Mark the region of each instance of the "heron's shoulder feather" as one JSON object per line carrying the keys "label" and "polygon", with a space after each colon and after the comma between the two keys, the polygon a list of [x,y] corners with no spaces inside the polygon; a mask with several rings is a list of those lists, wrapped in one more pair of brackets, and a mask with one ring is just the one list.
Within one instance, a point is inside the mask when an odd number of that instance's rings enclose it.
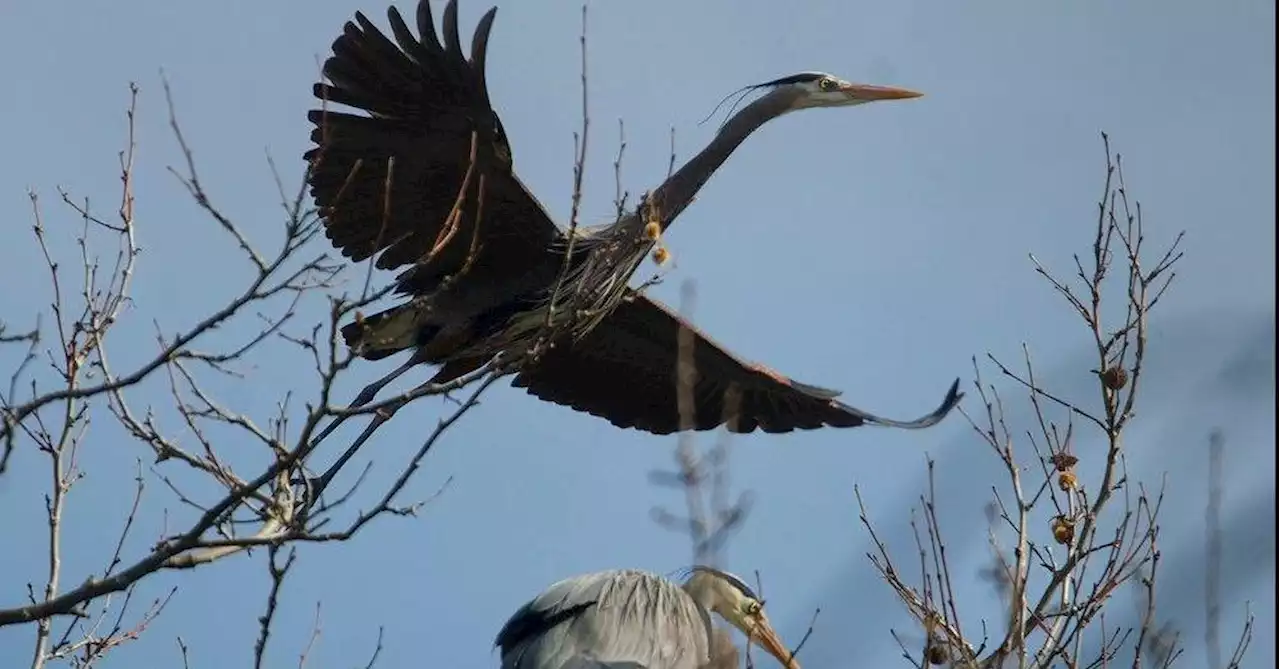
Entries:
{"label": "heron's shoulder feather", "polygon": [[598,572],[572,577],[555,583],[519,608],[504,625],[497,635],[495,644],[504,654],[522,641],[545,631],[597,602],[605,586],[613,572]]}
{"label": "heron's shoulder feather", "polygon": [[555,583],[518,609],[498,633],[495,643],[503,658],[503,667],[560,666],[614,668],[669,666],[669,662],[707,658],[711,630],[709,616],[679,586],[655,574],[638,570],[621,569],[584,574]]}

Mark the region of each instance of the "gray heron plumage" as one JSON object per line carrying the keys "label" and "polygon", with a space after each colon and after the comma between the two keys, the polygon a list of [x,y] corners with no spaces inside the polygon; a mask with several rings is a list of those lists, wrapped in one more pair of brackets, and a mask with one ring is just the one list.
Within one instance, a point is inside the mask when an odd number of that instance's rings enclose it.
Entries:
{"label": "gray heron plumage", "polygon": [[727,632],[713,623],[712,614],[722,618],[789,669],[800,667],[765,615],[762,601],[740,578],[718,569],[699,565],[691,569],[681,585],[647,571],[623,569],[584,574],[556,582],[517,610],[498,633],[495,644],[501,655],[502,669],[707,669],[737,666],[738,652]]}
{"label": "gray heron plumage", "polygon": [[[960,399],[957,380],[936,410],[912,421],[887,419],[839,402],[839,392],[796,381],[769,368],[739,359],[668,308],[626,285],[657,239],[740,144],[764,123],[793,111],[917,97],[917,92],[847,82],[826,73],[807,72],[748,87],[761,95],[729,118],[709,143],[647,196],[642,205],[616,222],[570,238],[514,173],[511,145],[489,95],[485,67],[496,7],[480,17],[468,54],[460,43],[456,0],[446,3],[439,32],[427,0],[418,2],[415,35],[395,7],[388,9],[391,39],[359,12],[335,41],[322,69],[329,82],[314,85],[316,98],[362,111],[311,110],[310,188],[331,243],[354,262],[376,257],[377,268],[400,270],[395,285],[410,301],[345,325],[340,332],[353,352],[371,361],[411,349],[409,360],[362,391],[353,404],[367,403],[389,382],[420,363],[441,365],[429,383],[444,383],[478,369],[498,356],[521,361],[512,384],[534,396],[606,419],[615,425],[664,434],[686,429],[707,430],[727,422],[734,432],[774,432],[871,424],[908,428],[930,427],[947,415]],[[691,417],[678,410],[676,377],[678,337],[683,330],[692,334],[692,362],[697,374]],[[534,345],[547,337],[546,323],[553,323],[548,347]],[[735,389],[736,405],[726,412],[729,389]]]}

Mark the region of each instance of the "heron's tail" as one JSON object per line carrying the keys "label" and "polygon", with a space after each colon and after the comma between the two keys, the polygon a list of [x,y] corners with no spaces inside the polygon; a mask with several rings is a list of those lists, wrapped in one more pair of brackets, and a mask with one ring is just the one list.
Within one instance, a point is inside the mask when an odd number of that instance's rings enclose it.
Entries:
{"label": "heron's tail", "polygon": [[343,326],[339,331],[352,353],[368,360],[377,360],[407,349],[415,348],[424,338],[424,328],[434,327],[425,322],[423,310],[410,301],[367,317],[357,314],[354,321]]}

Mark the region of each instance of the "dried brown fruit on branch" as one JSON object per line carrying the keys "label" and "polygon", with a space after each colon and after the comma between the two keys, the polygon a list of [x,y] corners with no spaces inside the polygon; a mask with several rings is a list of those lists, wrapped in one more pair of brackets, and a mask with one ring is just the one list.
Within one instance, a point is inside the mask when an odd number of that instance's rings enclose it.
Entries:
{"label": "dried brown fruit on branch", "polygon": [[1123,388],[1128,383],[1128,373],[1124,368],[1117,365],[1109,367],[1101,373],[1100,377],[1105,387],[1110,390],[1115,391]]}
{"label": "dried brown fruit on branch", "polygon": [[1074,522],[1070,519],[1062,515],[1058,515],[1053,518],[1051,522],[1051,528],[1055,541],[1062,545],[1068,545],[1073,541],[1075,529]]}

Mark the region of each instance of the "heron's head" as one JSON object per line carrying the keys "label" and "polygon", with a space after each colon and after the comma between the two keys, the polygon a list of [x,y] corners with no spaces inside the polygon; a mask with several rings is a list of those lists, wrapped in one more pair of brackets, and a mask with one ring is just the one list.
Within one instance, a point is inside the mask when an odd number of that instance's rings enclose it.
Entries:
{"label": "heron's head", "polygon": [[762,647],[788,669],[800,669],[800,664],[791,656],[791,652],[773,628],[764,611],[764,603],[745,582],[733,574],[710,567],[699,566],[693,568],[684,586],[691,596],[701,604],[727,621],[748,637],[750,641]]}
{"label": "heron's head", "polygon": [[838,107],[858,105],[877,101],[898,100],[922,97],[921,93],[905,89],[849,82],[827,73],[819,72],[802,72],[758,85],[758,88],[770,88],[769,96],[778,96],[787,99],[791,110],[821,107]]}
{"label": "heron's head", "polygon": [[743,111],[743,115],[759,122],[760,117],[766,120],[795,111],[808,108],[853,106],[877,101],[911,99],[924,94],[905,89],[848,82],[830,74],[819,72],[802,72],[762,83],[747,86],[726,96],[716,107],[711,116],[730,98],[737,97],[731,108],[731,114],[744,98],[754,92],[765,92]]}

